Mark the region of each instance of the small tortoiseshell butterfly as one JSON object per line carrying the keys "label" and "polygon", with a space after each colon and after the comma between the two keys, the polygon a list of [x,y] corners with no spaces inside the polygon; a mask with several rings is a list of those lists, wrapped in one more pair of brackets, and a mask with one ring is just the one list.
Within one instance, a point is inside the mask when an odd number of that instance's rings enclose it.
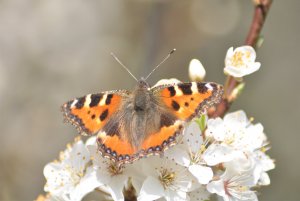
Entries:
{"label": "small tortoiseshell butterfly", "polygon": [[223,92],[223,87],[215,83],[192,82],[161,85],[151,88],[146,81],[142,77],[133,91],[121,90],[109,91],[96,94],[90,94],[70,101],[61,106],[66,120],[74,125],[80,133],[88,135],[98,134],[97,139],[99,150],[104,157],[107,157],[118,164],[129,163],[140,158],[152,155],[159,155],[166,149],[176,143],[176,136],[182,134],[184,123],[188,122],[198,115],[204,113],[206,109],[219,102]]}

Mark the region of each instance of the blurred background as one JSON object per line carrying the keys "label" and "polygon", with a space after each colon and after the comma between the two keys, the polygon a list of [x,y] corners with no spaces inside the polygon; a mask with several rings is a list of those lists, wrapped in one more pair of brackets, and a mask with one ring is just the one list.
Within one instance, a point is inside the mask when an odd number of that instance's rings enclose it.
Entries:
{"label": "blurred background", "polygon": [[[120,59],[137,77],[145,76],[164,58],[171,49],[176,48],[177,52],[148,79],[153,86],[159,79],[175,77],[188,82],[188,63],[193,58],[199,58],[207,70],[206,80],[224,83],[225,78],[223,74],[224,60],[227,49],[232,46],[236,47],[243,45],[252,19],[253,9],[252,0],[198,0],[184,1],[180,0],[108,1],[101,0],[93,1],[84,1],[50,0],[46,1],[26,0],[0,0],[0,7],[0,182],[0,200],[33,200],[42,192],[45,182],[43,171],[44,165],[58,157],[59,152],[65,149],[66,144],[72,141],[78,132],[70,125],[64,124],[60,108],[65,101],[90,93],[116,89],[132,89],[136,83],[109,54],[113,51]],[[255,117],[255,122],[261,122],[273,148],[268,153],[276,160],[277,168],[270,172],[271,180],[270,186],[259,189],[259,199],[263,201],[293,201],[300,200],[299,184],[300,176],[299,144],[300,140],[299,129],[300,95],[299,63],[300,27],[300,0],[274,1],[263,30],[265,41],[257,53],[262,66],[258,72],[246,78],[246,89],[230,110],[244,109],[250,117]]]}

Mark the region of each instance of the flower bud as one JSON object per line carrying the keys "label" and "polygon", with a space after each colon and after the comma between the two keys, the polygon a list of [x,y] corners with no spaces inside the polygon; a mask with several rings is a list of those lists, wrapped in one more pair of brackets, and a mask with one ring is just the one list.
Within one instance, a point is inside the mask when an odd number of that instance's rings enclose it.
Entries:
{"label": "flower bud", "polygon": [[193,59],[190,61],[189,68],[189,76],[191,81],[200,81],[204,80],[206,73],[205,69],[199,60],[195,59]]}

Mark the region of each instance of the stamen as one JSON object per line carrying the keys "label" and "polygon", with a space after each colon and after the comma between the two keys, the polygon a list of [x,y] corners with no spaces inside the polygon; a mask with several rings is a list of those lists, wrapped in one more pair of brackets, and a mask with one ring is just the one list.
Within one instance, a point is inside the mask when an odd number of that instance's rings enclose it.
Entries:
{"label": "stamen", "polygon": [[239,67],[243,65],[244,64],[243,59],[244,54],[241,52],[237,52],[233,55],[232,60],[232,64],[237,67]]}
{"label": "stamen", "polygon": [[122,173],[124,168],[124,167],[123,165],[119,165],[116,163],[111,162],[108,166],[108,171],[111,175],[112,176],[118,175]]}
{"label": "stamen", "polygon": [[176,179],[176,175],[175,172],[170,171],[167,169],[162,169],[160,172],[159,180],[160,180],[164,188],[166,189],[173,185],[174,180]]}

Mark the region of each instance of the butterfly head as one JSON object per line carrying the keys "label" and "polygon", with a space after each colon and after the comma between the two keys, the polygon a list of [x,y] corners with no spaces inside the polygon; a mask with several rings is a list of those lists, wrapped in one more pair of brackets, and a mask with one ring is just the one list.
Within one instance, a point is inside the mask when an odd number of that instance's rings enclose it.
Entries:
{"label": "butterfly head", "polygon": [[146,90],[150,89],[150,86],[143,77],[139,80],[138,81],[138,89],[142,89]]}

